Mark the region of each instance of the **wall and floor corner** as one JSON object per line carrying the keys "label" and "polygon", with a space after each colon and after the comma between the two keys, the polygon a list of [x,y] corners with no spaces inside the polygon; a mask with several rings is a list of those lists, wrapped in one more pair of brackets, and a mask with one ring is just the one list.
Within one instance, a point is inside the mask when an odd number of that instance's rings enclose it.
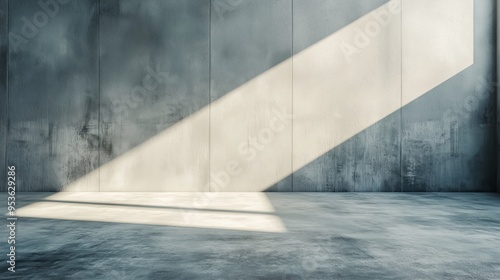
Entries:
{"label": "wall and floor corner", "polygon": [[0,166],[3,171],[6,163],[17,166],[19,191],[440,191],[495,191],[497,164],[495,136],[497,101],[494,81],[496,73],[496,0],[443,0],[361,1],[321,0],[312,5],[308,0],[251,0],[235,1],[213,0],[136,1],[132,0],[26,1],[0,0]]}

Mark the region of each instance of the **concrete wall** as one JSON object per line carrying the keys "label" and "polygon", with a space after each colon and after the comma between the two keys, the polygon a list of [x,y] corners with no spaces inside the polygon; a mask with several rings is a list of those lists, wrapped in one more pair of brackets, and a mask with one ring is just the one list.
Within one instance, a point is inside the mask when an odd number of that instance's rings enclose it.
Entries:
{"label": "concrete wall", "polygon": [[[266,189],[270,191],[292,191],[291,178],[283,179],[283,177],[292,173],[291,125],[277,131],[271,129],[275,110],[292,111],[292,63],[286,60],[292,55],[292,2],[288,0],[254,0],[241,2],[234,9],[219,13],[215,8],[211,22],[211,94],[210,141],[211,153],[210,168],[211,172],[210,191],[260,191]],[[242,171],[232,174],[225,169],[233,163]],[[256,138],[255,148],[243,143]],[[221,3],[233,3],[230,1],[212,1],[216,8]],[[260,141],[259,135],[265,135],[266,140]]]}
{"label": "concrete wall", "polygon": [[[50,2],[54,4],[44,8],[35,1],[9,1],[9,62],[8,66],[9,78],[9,130],[7,140],[7,156],[9,164],[15,165],[17,170],[18,191],[41,191],[58,190],[98,167],[99,151],[98,121],[99,103],[98,76],[98,62],[99,58],[98,45],[98,24],[97,1],[91,0],[80,1]],[[86,180],[83,190],[97,191],[100,183],[96,180]]]}
{"label": "concrete wall", "polygon": [[[495,187],[495,98],[494,83],[496,46],[494,0],[404,0],[400,1],[282,0],[106,0],[48,0],[41,5],[38,0],[0,0],[0,107],[0,158],[17,167],[19,190],[25,191],[492,191]],[[7,30],[10,38],[7,62]]]}
{"label": "concrete wall", "polygon": [[7,63],[8,41],[7,37],[8,21],[8,6],[7,0],[1,0],[0,3],[0,170],[3,170],[0,173],[0,180],[3,186],[6,179],[5,175],[7,171],[6,170],[6,159],[5,155],[7,128],[7,104],[8,100],[7,93]]}
{"label": "concrete wall", "polygon": [[[209,191],[205,188],[209,172],[209,113],[201,109],[209,103],[209,30],[210,2],[203,0],[177,0],[173,1],[155,0],[138,1],[134,0],[101,1],[100,14],[100,137],[102,141],[99,165],[108,167],[100,170],[101,191],[134,190],[137,185],[144,191],[173,191],[181,189],[185,191]],[[181,132],[177,132],[171,137],[162,137],[157,146],[148,146],[135,156],[127,152],[164,131],[176,131],[174,125],[194,114],[200,110],[199,121]]]}
{"label": "concrete wall", "polygon": [[[309,1],[294,1],[294,84],[293,163],[295,172],[293,176],[293,191],[399,191],[401,186],[399,173],[400,167],[400,114],[391,114],[401,107],[401,14],[399,1],[394,10],[387,1],[321,1],[316,5],[311,5]],[[384,22],[382,27],[375,18],[375,15],[383,17]]]}
{"label": "concrete wall", "polygon": [[[456,21],[450,21],[440,11],[449,5],[459,5],[454,1],[422,1],[423,10],[408,3],[403,12],[407,19],[403,26],[411,32],[402,32],[407,35],[402,41],[407,44],[404,58],[408,76],[415,70],[417,80],[408,77],[403,87],[403,96],[432,80],[431,75],[436,77],[445,73],[455,73],[454,68],[461,64],[463,69],[448,79],[429,89],[426,94],[403,107],[402,174],[404,191],[494,191],[495,174],[494,125],[495,115],[494,98],[495,48],[494,28],[495,16],[494,1],[462,1],[465,5],[452,11],[457,16]],[[441,18],[442,24],[435,28],[437,37],[431,37],[421,31],[431,27],[417,23],[426,19],[423,13],[429,18]],[[456,35],[469,32],[473,41],[474,56],[470,57],[471,52],[467,45],[467,38],[461,39]],[[465,19],[464,13],[474,10],[474,24],[472,29],[465,20],[458,20],[458,16]],[[459,56],[451,58],[447,55],[451,46]],[[430,48],[418,45],[425,41],[434,41]],[[427,55],[425,59],[413,54],[424,51]],[[422,71],[424,67],[437,70],[434,72]],[[415,14],[413,19],[408,13]]]}

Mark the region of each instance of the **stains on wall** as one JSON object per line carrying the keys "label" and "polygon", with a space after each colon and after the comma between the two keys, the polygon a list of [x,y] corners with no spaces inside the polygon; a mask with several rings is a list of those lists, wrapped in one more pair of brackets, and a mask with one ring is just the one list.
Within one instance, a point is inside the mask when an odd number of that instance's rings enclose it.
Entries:
{"label": "stains on wall", "polygon": [[100,42],[101,131],[104,144],[101,165],[127,151],[209,104],[208,85],[208,30],[209,2],[204,0],[174,1],[153,0],[141,1],[101,1]]}
{"label": "stains on wall", "polygon": [[[72,0],[40,5],[38,0],[11,1],[0,0],[0,169],[5,170],[4,159],[17,166],[20,191],[57,191],[99,167],[119,159],[142,144],[198,114],[196,131],[186,128],[157,147],[167,144],[174,154],[158,156],[158,178],[147,175],[149,158],[139,155],[128,157],[129,161],[106,169],[98,176],[90,176],[81,190],[93,191],[170,190],[184,191],[189,190],[204,191],[210,173],[222,170],[232,154],[224,154],[243,140],[260,133],[259,128],[270,122],[272,105],[286,110],[306,108],[309,92],[294,92],[302,64],[285,63],[294,54],[298,54],[379,7],[388,1],[294,0],[246,0],[242,1],[166,0]],[[267,145],[269,157],[245,166],[251,171],[235,180],[228,190],[243,191],[264,186],[273,191],[493,191],[495,179],[495,119],[495,78],[494,1],[474,1],[474,64],[413,102],[347,139],[338,142],[331,131],[324,131],[335,147],[293,173],[292,161],[301,137],[300,119],[279,135],[279,149]],[[396,54],[386,48],[372,46],[380,70],[392,73],[381,84],[389,84],[389,77],[401,81],[400,72],[392,72],[387,61]],[[151,179],[149,183],[131,180],[121,186],[115,179],[134,175],[138,170]],[[329,73],[325,81],[349,77],[347,69]],[[191,178],[182,188],[167,178],[179,175]],[[325,117],[347,107],[344,103],[325,109]],[[400,103],[401,92],[387,91],[385,96]],[[278,75],[257,80],[272,68],[279,68]],[[260,81],[255,88],[239,88],[251,80]],[[367,82],[352,75],[351,84],[362,84]],[[256,172],[263,166],[269,166],[264,174]],[[347,129],[335,125],[336,133]],[[316,116],[306,110],[302,116]],[[7,25],[12,35],[7,41]],[[303,140],[304,147],[315,144]],[[153,157],[156,151],[149,151],[146,155]],[[383,15],[374,22],[387,20]],[[4,150],[6,138],[8,151]]]}
{"label": "stains on wall", "polygon": [[401,115],[399,110],[398,110],[369,128],[354,137],[356,148],[354,159],[356,163],[355,178],[355,191],[401,191],[400,160]]}
{"label": "stains on wall", "polygon": [[341,192],[358,191],[400,191],[401,186],[400,167],[400,111],[397,111],[363,131],[342,143],[293,174],[294,190],[311,191]]}
{"label": "stains on wall", "polygon": [[460,73],[434,88],[413,102],[403,107],[402,164],[403,191],[492,191],[495,180],[495,114],[494,100],[496,86],[494,82],[495,64],[495,51],[494,24],[495,20],[494,1],[474,1],[474,63]]}
{"label": "stains on wall", "polygon": [[[293,40],[294,52],[298,57],[294,63],[294,170],[299,168],[293,175],[293,191],[398,191],[400,187],[400,113],[394,113],[365,130],[350,137],[342,137],[348,134],[351,128],[358,126],[355,115],[349,113],[349,108],[360,111],[370,111],[374,108],[366,108],[354,97],[358,91],[377,100],[369,105],[375,108],[382,99],[388,104],[395,103],[399,108],[400,100],[400,59],[398,55],[400,38],[399,15],[392,16],[384,9],[380,9],[388,1],[317,1],[312,6],[310,1],[296,0],[294,4]],[[379,33],[373,37],[371,45],[365,45],[365,49],[358,51],[351,57],[345,57],[343,52],[336,56],[332,54],[342,46],[349,44],[355,46],[352,40],[360,37],[366,27],[377,23]],[[303,153],[312,150],[314,145],[323,145],[328,149],[325,154],[301,168]],[[323,44],[327,40],[332,40],[331,44],[316,53],[307,49]],[[373,51],[373,56],[364,56],[360,64],[352,63],[350,58],[355,59]],[[385,26],[379,27],[377,17],[383,17]],[[307,59],[301,59],[302,53],[313,52]],[[366,68],[375,69],[372,73],[366,73]],[[381,80],[373,83],[373,77]],[[379,104],[383,107],[387,104]]]}
{"label": "stains on wall", "polygon": [[[101,95],[100,104],[101,166],[117,158],[185,119],[209,104],[209,24],[210,0],[176,0],[172,1],[156,0],[137,1],[132,0],[100,1],[100,85]],[[161,172],[163,178],[153,182],[147,179],[146,173],[152,173],[154,169],[145,167],[144,174],[137,169],[127,169],[131,165],[143,165],[138,162],[145,156],[130,159],[131,163],[115,168],[102,169],[100,174],[102,190],[173,190],[177,187],[179,191],[200,190],[204,186],[208,176],[209,115],[207,110],[205,119],[198,132],[192,131],[184,138],[179,135],[161,151],[155,151],[163,157],[155,157],[157,166],[168,166]],[[179,173],[189,173],[198,183],[183,187],[167,179],[179,176]],[[132,173],[146,177],[141,181],[142,186],[113,179]],[[190,162],[188,158],[197,158],[197,162]],[[170,160],[176,160],[177,164],[172,164]],[[185,152],[191,156],[182,157]],[[169,150],[167,146],[178,148]]]}
{"label": "stains on wall", "polygon": [[6,164],[5,150],[6,146],[7,124],[8,97],[7,96],[7,64],[8,42],[8,5],[7,0],[0,0],[0,183],[0,191],[6,191],[7,189],[5,182],[5,175],[7,171]]}
{"label": "stains on wall", "polygon": [[499,92],[500,72],[498,68],[500,61],[500,47],[498,39],[500,35],[500,19],[499,21],[500,13],[500,7],[496,1],[496,38],[497,38],[495,42],[496,46],[496,80],[497,82],[494,88],[495,92],[497,105],[496,114],[497,127],[496,128],[497,153],[497,179],[496,177],[497,183],[497,191],[500,192],[500,116],[499,118],[500,112],[500,103]]}
{"label": "stains on wall", "polygon": [[[9,1],[9,25],[10,37],[9,68],[9,116],[10,126],[8,138],[8,162],[16,166],[20,191],[59,191],[66,185],[98,167],[98,145],[95,141],[98,137],[98,31],[97,2],[92,0],[56,2],[50,7],[41,6],[36,0]],[[87,191],[97,191],[99,182],[95,181],[87,183]]]}

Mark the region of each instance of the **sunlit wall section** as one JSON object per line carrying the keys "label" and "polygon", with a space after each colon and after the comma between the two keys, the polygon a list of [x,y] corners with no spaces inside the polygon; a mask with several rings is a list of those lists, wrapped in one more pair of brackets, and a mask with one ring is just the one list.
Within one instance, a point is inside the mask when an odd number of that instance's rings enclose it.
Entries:
{"label": "sunlit wall section", "polygon": [[[9,57],[6,56],[6,23],[0,27],[0,59],[0,78],[0,107],[6,108],[8,91],[9,108],[0,110],[0,157],[17,166],[20,191],[213,191],[494,191],[495,171],[496,83],[495,0],[393,0],[389,1],[293,0],[212,1],[208,0],[108,0],[74,0],[51,8],[46,22],[25,22],[41,12],[49,13],[34,0],[18,1],[0,0],[0,21],[9,21]],[[7,110],[9,122],[6,157],[2,156],[5,136]]]}
{"label": "sunlit wall section", "polygon": [[[299,53],[293,57],[293,170],[297,172],[294,176],[294,191],[327,191],[344,190],[355,191],[370,190],[375,191],[383,189],[383,183],[373,179],[362,181],[356,178],[356,165],[363,165],[364,157],[355,158],[356,146],[352,146],[351,152],[337,154],[335,148],[400,108],[401,104],[401,6],[399,1],[390,1]],[[389,151],[389,160],[385,160],[386,168],[399,170],[399,153],[398,142],[386,138],[382,141],[370,145],[393,146]],[[390,134],[394,123],[380,130],[376,134]],[[328,152],[332,153],[330,159],[312,162]],[[340,165],[341,157],[349,157],[346,165]],[[341,13],[334,8],[332,14]],[[335,176],[343,176],[344,182]],[[300,21],[295,26],[300,26]]]}
{"label": "sunlit wall section", "polygon": [[444,81],[460,72],[474,62],[473,43],[473,13],[474,9],[473,0],[402,0],[403,10],[403,27],[402,31],[403,49],[403,79],[402,83],[403,95],[403,106],[419,97],[423,92],[427,92]]}
{"label": "sunlit wall section", "polygon": [[217,4],[221,1],[212,1],[211,54],[211,85],[210,124],[210,191],[291,191],[291,180],[281,180],[291,174],[292,86],[292,63],[290,57],[292,53],[292,0],[269,1],[265,0],[237,2],[241,4],[224,13],[219,10]]}

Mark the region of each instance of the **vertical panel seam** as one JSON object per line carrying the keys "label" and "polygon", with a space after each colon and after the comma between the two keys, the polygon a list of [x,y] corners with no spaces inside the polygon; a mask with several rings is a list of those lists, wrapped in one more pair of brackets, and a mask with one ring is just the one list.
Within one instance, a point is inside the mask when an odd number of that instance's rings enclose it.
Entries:
{"label": "vertical panel seam", "polygon": [[294,167],[293,163],[294,155],[294,104],[294,0],[292,0],[291,3],[291,50],[292,78],[291,101],[291,113],[292,117],[291,122],[291,177],[291,192],[295,191],[294,190]]}
{"label": "vertical panel seam", "polygon": [[98,161],[97,165],[98,171],[98,192],[101,192],[101,143],[102,139],[101,130],[101,84],[100,79],[101,61],[101,39],[100,16],[100,0],[97,0],[97,26],[98,34],[97,53],[98,57],[97,74],[97,87],[98,101],[97,99],[98,105],[98,122],[97,126],[98,132]]}
{"label": "vertical panel seam", "polygon": [[[211,170],[211,148],[212,150],[211,143],[211,128],[212,114],[211,110],[212,104],[212,100],[211,75],[212,71],[211,64],[212,63],[211,58],[211,40],[212,32],[211,34],[212,21],[211,17],[212,11],[212,0],[209,0],[209,4],[208,27],[208,32],[209,30],[208,39],[208,80],[209,78],[208,84],[209,88],[208,93],[208,109],[209,113],[208,124],[208,174],[207,178],[208,188],[208,192],[211,192],[210,176]],[[207,190],[202,190],[205,191]]]}
{"label": "vertical panel seam", "polygon": [[[4,123],[5,127],[4,144],[4,168],[7,168],[8,166],[7,143],[10,124],[9,107],[9,69],[10,45],[10,41],[8,40],[10,27],[9,22],[10,22],[9,5],[9,0],[6,0],[6,37],[7,41],[6,46],[5,76],[6,80],[6,90],[5,94],[6,94],[5,114],[6,114]],[[5,170],[0,171],[4,172]]]}
{"label": "vertical panel seam", "polygon": [[400,51],[401,49],[400,58],[400,136],[399,134],[400,142],[400,169],[400,192],[403,192],[404,188],[403,177],[403,164],[402,166],[403,158],[403,146],[402,148],[403,142],[403,87],[403,4],[404,0],[401,0],[400,26]]}

